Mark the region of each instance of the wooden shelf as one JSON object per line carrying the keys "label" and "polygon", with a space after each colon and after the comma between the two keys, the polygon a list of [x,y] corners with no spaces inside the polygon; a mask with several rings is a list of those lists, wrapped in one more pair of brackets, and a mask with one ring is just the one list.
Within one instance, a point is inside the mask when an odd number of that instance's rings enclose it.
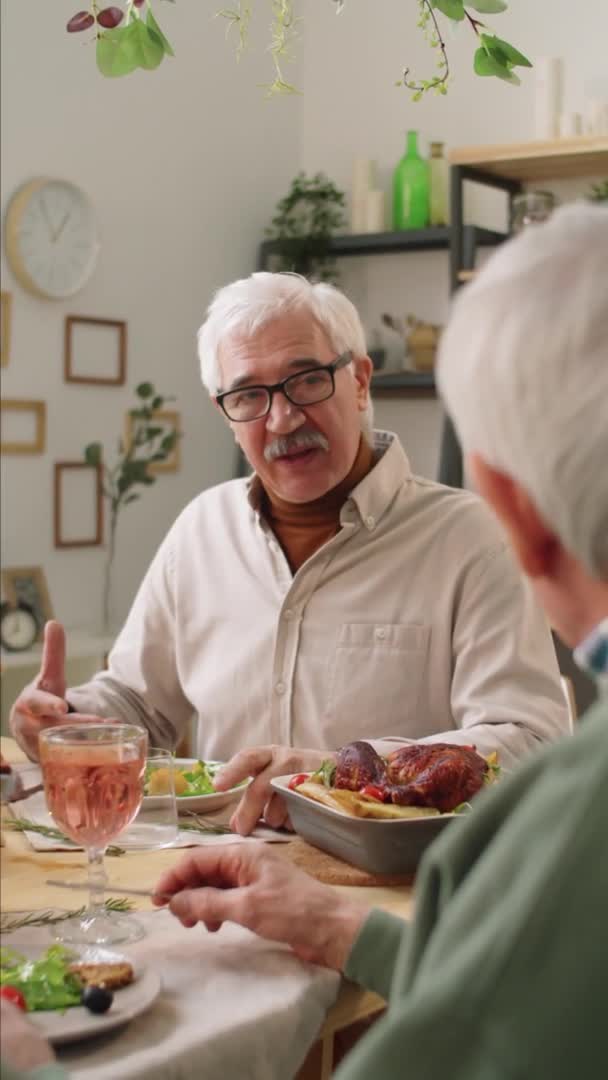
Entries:
{"label": "wooden shelf", "polygon": [[[347,234],[334,237],[329,248],[331,254],[337,257],[414,252],[429,250],[448,250],[450,246],[450,229],[446,227],[435,227],[419,230],[406,230],[377,233]],[[470,225],[464,227],[464,231],[469,234],[473,245],[492,246],[500,243],[506,238],[504,234]],[[265,265],[265,259],[278,249],[275,241],[266,241],[261,248],[261,265]]]}
{"label": "wooden shelf", "polygon": [[451,165],[469,166],[483,172],[514,180],[527,181],[581,177],[604,173],[608,174],[608,136],[578,136],[558,140],[458,148],[450,151],[448,158]]}
{"label": "wooden shelf", "polygon": [[436,393],[434,372],[404,372],[392,372],[373,374],[371,382],[371,389],[374,397],[382,394],[420,396],[434,397]]}

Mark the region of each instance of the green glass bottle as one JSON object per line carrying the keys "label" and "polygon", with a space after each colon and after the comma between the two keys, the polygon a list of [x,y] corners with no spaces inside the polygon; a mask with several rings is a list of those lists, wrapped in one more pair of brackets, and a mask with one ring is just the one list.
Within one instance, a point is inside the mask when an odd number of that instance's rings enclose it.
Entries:
{"label": "green glass bottle", "polygon": [[393,228],[397,230],[425,228],[429,223],[430,201],[429,163],[421,157],[418,151],[416,131],[407,131],[406,150],[393,173]]}

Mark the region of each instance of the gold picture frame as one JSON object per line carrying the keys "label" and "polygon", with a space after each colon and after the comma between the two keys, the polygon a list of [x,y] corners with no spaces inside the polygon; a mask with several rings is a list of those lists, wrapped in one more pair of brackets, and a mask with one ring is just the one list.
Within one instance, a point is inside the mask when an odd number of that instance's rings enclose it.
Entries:
{"label": "gold picture frame", "polygon": [[[154,475],[178,471],[181,465],[180,444],[180,413],[175,410],[158,409],[154,412],[150,423],[155,426],[159,425],[166,429],[163,434],[158,436],[159,441],[172,430],[177,431],[178,435],[175,445],[168,458],[164,461],[151,463],[148,467],[148,473]],[[134,427],[139,421],[127,413],[125,419],[125,449],[129,449],[132,442]]]}
{"label": "gold picture frame", "polygon": [[[127,323],[123,320],[115,320],[103,318],[79,316],[66,316],[65,321],[64,352],[64,378],[66,382],[99,385],[124,385],[126,378],[127,336]],[[84,327],[93,328],[103,331],[112,330],[116,331],[116,350],[112,362],[112,368],[108,375],[105,368],[93,374],[78,372],[77,368],[79,348],[75,340],[76,332]],[[81,342],[80,349],[85,352]]]}
{"label": "gold picture frame", "polygon": [[4,367],[8,365],[10,357],[11,331],[12,307],[12,294],[1,289],[0,294],[0,366]]}
{"label": "gold picture frame", "polygon": [[[67,548],[99,546],[103,543],[103,481],[101,465],[91,465],[85,462],[57,462],[54,466],[54,544],[56,548]],[[95,488],[93,505],[95,518],[91,535],[71,537],[65,535],[63,485],[64,473],[85,470],[93,473]]]}
{"label": "gold picture frame", "polygon": [[5,598],[12,606],[16,606],[20,601],[28,604],[34,613],[38,624],[38,642],[43,639],[44,626],[47,620],[54,618],[53,610],[44,571],[41,567],[8,567],[2,569],[2,584]]}
{"label": "gold picture frame", "polygon": [[32,441],[8,441],[0,440],[0,451],[5,454],[40,454],[44,452],[46,439],[46,403],[42,401],[15,399],[1,399],[0,404],[0,411],[5,412],[13,411],[18,413],[33,412],[35,419],[35,434]]}

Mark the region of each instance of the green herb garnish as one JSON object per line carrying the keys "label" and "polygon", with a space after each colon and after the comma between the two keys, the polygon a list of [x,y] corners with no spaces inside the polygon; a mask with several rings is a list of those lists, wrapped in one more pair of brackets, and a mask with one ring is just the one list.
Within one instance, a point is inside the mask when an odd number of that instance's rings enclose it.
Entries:
{"label": "green herb garnish", "polygon": [[325,787],[330,788],[334,786],[336,767],[336,762],[331,759],[325,759],[317,770],[310,775],[313,782],[322,782]]}
{"label": "green herb garnish", "polygon": [[81,985],[76,976],[69,971],[69,966],[74,960],[73,954],[62,945],[52,945],[38,960],[30,960],[15,950],[5,947],[0,948],[0,985],[12,985],[24,995],[28,1011],[50,1010],[62,1010],[81,1003]]}

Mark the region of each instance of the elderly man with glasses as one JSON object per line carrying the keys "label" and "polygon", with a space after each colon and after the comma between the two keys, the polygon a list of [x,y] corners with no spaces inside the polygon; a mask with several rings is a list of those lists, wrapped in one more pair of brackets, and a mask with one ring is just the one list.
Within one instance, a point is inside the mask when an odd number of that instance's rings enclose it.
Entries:
{"label": "elderly man with glasses", "polygon": [[369,738],[382,751],[409,740],[448,741],[492,752],[509,768],[531,751],[567,732],[567,719],[553,647],[545,619],[518,574],[503,537],[478,497],[414,476],[397,437],[373,430],[370,397],[371,365],[358,312],[338,289],[293,275],[256,273],[217,292],[198,337],[203,380],[253,470],[252,477],[232,480],[202,493],[182,512],[155,556],[110,656],[108,668],[85,685],[65,691],[63,629],[57,624],[48,625],[42,672],[13,706],[12,727],[22,746],[34,757],[39,726],[63,719],[68,708],[84,715],[115,716],[147,726],[155,745],[174,745],[196,716],[198,756],[230,762],[217,784],[226,787],[251,774],[255,777],[235,815],[234,827],[247,834],[264,808],[267,822],[277,827],[286,820],[283,803],[268,795],[271,775],[313,768],[345,742]]}

